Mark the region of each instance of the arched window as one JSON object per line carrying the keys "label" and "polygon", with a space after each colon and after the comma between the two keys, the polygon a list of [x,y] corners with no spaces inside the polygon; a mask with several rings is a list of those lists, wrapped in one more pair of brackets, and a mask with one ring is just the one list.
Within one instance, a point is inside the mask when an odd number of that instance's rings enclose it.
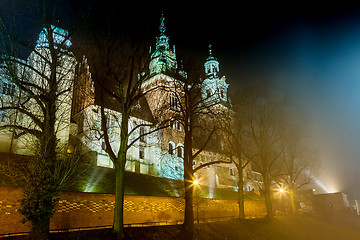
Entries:
{"label": "arched window", "polygon": [[207,98],[210,98],[211,97],[211,93],[210,89],[207,89],[206,94],[207,92]]}
{"label": "arched window", "polygon": [[169,125],[170,128],[174,128],[174,124],[175,120],[172,118],[170,118]]}
{"label": "arched window", "polygon": [[168,146],[168,150],[169,154],[174,154],[174,147],[175,149],[174,144],[173,142],[169,142]]}
{"label": "arched window", "polygon": [[176,129],[179,131],[181,131],[182,127],[181,129],[181,123],[178,119],[175,124],[176,124]]}
{"label": "arched window", "polygon": [[140,127],[140,133],[139,131],[140,137],[140,142],[146,143],[145,136],[145,127],[143,126]]}
{"label": "arched window", "polygon": [[235,173],[234,168],[230,167],[229,170],[231,176],[235,176]]}
{"label": "arched window", "polygon": [[170,93],[169,97],[169,101],[170,109],[175,111],[179,111],[180,109],[180,105],[177,95],[174,93]]}
{"label": "arched window", "polygon": [[185,157],[184,156],[184,149],[182,144],[178,144],[177,147],[177,156],[181,158]]}

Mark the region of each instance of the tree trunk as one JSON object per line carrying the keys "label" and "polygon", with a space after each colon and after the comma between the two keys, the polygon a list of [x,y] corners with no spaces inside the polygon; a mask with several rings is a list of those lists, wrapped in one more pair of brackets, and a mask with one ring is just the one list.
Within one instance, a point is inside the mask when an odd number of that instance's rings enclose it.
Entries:
{"label": "tree trunk", "polygon": [[185,208],[183,228],[184,235],[185,239],[192,239],[194,232],[194,225],[193,202],[193,175],[192,160],[193,162],[192,155],[192,135],[191,120],[190,122],[190,126],[186,125],[185,126],[184,152],[184,176],[185,198]]}
{"label": "tree trunk", "polygon": [[293,185],[291,184],[290,183],[290,187],[289,191],[291,204],[292,210],[292,214],[296,214],[296,210],[295,197],[295,190]]}
{"label": "tree trunk", "polygon": [[125,168],[127,151],[128,137],[128,127],[129,115],[125,114],[122,114],[121,126],[120,143],[119,155],[117,160],[115,164],[116,184],[115,195],[115,202],[114,217],[113,232],[118,240],[124,239],[123,218],[124,191],[124,182]]}
{"label": "tree trunk", "polygon": [[194,224],[193,203],[193,184],[192,175],[188,174],[184,174],[188,176],[184,178],[185,190],[185,205],[184,222],[183,227],[184,235],[185,239],[192,239],[192,238],[194,234]]}
{"label": "tree trunk", "polygon": [[238,189],[238,196],[239,214],[239,219],[245,219],[244,204],[244,192],[243,187],[244,183],[243,178],[243,174],[239,172]]}
{"label": "tree trunk", "polygon": [[265,200],[267,211],[267,219],[272,219],[273,217],[273,211],[271,201],[271,191],[270,187],[271,185],[268,179],[264,181],[265,193]]}
{"label": "tree trunk", "polygon": [[[28,191],[24,191],[24,198],[22,206],[24,212],[31,223],[31,232],[29,238],[39,240],[45,240],[49,239],[49,232],[50,220],[53,215],[56,205],[53,201],[53,197],[58,195],[60,185],[52,175],[57,174],[56,170],[57,158],[56,150],[57,146],[57,138],[55,128],[56,111],[55,102],[56,97],[54,97],[52,91],[49,95],[51,100],[46,103],[46,113],[44,123],[43,135],[39,140],[39,150],[36,154],[35,159],[28,163],[31,170],[31,182],[29,182]],[[42,185],[38,187],[38,181],[40,181]]]}
{"label": "tree trunk", "polygon": [[49,238],[49,232],[50,218],[46,218],[48,219],[42,219],[40,222],[36,223],[33,222],[32,225],[31,231],[29,235],[29,239],[32,240],[48,240]]}
{"label": "tree trunk", "polygon": [[116,182],[115,197],[114,221],[113,226],[113,231],[116,237],[116,239],[124,239],[123,222],[123,213],[124,193],[124,175],[125,171],[121,166],[121,161],[118,160],[118,161],[115,165]]}

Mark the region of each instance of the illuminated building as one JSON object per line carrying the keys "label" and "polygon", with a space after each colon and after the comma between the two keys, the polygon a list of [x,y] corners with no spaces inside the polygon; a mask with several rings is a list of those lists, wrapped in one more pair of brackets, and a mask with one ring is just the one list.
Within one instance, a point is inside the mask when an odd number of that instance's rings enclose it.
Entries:
{"label": "illuminated building", "polygon": [[[68,74],[64,79],[63,88],[72,87],[71,79],[75,78],[73,89],[63,100],[62,112],[71,113],[71,119],[69,114],[62,117],[59,125],[61,130],[58,135],[62,142],[70,141],[70,146],[77,146],[81,145],[84,150],[90,153],[88,158],[90,163],[99,166],[112,168],[113,164],[105,150],[105,143],[101,133],[101,124],[100,107],[95,100],[96,90],[86,56],[82,57],[75,70],[75,59],[72,55],[62,61]],[[184,133],[179,120],[170,120],[170,126],[140,138],[127,152],[126,170],[146,174],[176,179],[183,179]],[[170,84],[176,82],[181,82],[176,76],[187,77],[187,73],[178,66],[175,50],[175,46],[170,47],[170,40],[166,33],[165,20],[162,16],[158,36],[149,61],[149,75],[142,87],[149,88],[158,84]],[[158,108],[166,107],[166,113],[162,112],[163,116],[169,118],[173,112],[178,111],[178,101],[172,94],[159,88],[151,92],[137,103],[132,112],[129,123],[129,131],[139,124],[151,125],[158,116]],[[202,98],[208,98],[217,103],[213,108],[225,108],[229,106],[227,93],[229,85],[226,81],[225,76],[219,77],[220,64],[213,54],[213,49],[209,45],[209,55],[204,64],[204,70],[205,78],[202,82]],[[216,187],[237,188],[237,171],[235,166],[231,164],[222,164],[205,167],[196,173],[200,184],[204,184],[212,188]],[[213,161],[227,158],[223,153],[222,139],[214,139],[193,162],[194,167]],[[119,123],[121,119],[119,109],[115,106],[108,104],[105,111],[109,117],[108,124],[111,144],[117,153],[120,137]],[[0,141],[8,144],[0,151],[24,154],[27,147],[18,145],[10,151],[10,143],[14,140],[9,133],[1,132]],[[18,94],[17,89],[11,83],[1,80],[0,95],[8,97]],[[143,133],[152,130],[147,125],[133,132],[130,138],[131,142]],[[42,32],[36,45],[37,49],[46,49],[47,43]],[[63,37],[67,32],[57,27],[55,39],[63,41]],[[250,191],[256,189],[249,181],[245,181],[245,190]],[[0,123],[7,121],[8,113],[0,112]],[[196,141],[205,137],[200,134],[194,136],[194,147],[199,148]],[[34,61],[34,55],[30,54],[28,61],[38,62],[39,58]],[[70,46],[71,42],[67,40],[64,45]],[[244,172],[251,172],[251,165]],[[46,50],[42,53],[46,56]],[[252,175],[244,174],[245,177]],[[22,120],[26,125],[26,120]]]}
{"label": "illuminated building", "polygon": [[[27,132],[40,130],[41,123],[37,123],[38,120],[43,123],[45,117],[41,108],[45,108],[36,100],[42,98],[43,91],[49,91],[50,88],[51,70],[50,66],[52,58],[47,37],[51,34],[53,39],[54,48],[60,50],[56,70],[56,75],[57,87],[55,91],[57,95],[55,128],[59,148],[66,146],[69,139],[71,103],[76,61],[74,55],[69,50],[71,43],[67,31],[53,25],[50,28],[52,33],[48,33],[46,28],[41,31],[36,42],[33,50],[25,60],[20,59],[10,56],[1,56],[0,91],[1,106],[6,107],[11,107],[11,109],[0,111],[0,126],[8,126],[0,131],[0,152],[30,155],[34,153],[34,148],[35,137]],[[18,125],[20,128],[15,129],[10,125]],[[19,88],[22,83],[24,87],[23,89]],[[22,82],[18,86],[16,82]],[[30,115],[25,113],[30,111]],[[21,130],[22,127],[27,130]],[[34,118],[30,117],[31,113]]]}

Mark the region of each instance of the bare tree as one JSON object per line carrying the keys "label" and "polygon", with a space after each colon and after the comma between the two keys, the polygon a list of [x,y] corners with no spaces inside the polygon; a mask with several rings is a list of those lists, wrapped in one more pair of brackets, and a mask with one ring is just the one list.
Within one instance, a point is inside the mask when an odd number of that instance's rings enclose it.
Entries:
{"label": "bare tree", "polygon": [[279,172],[276,167],[283,152],[280,142],[279,127],[280,129],[280,121],[282,114],[282,101],[272,90],[268,85],[245,88],[240,92],[243,99],[241,102],[241,113],[247,126],[249,153],[252,157],[252,165],[261,173],[263,180],[264,193],[267,210],[267,218],[273,218],[273,213],[271,201],[271,185],[279,174]]}
{"label": "bare tree", "polygon": [[247,167],[250,163],[253,158],[255,158],[251,154],[249,143],[249,127],[245,120],[245,116],[242,112],[242,101],[238,98],[234,99],[238,101],[233,102],[233,108],[226,111],[221,119],[219,119],[219,124],[224,134],[225,153],[236,167],[237,171],[237,176],[238,180],[237,184],[238,190],[239,218],[241,219],[245,219],[244,208],[244,172]]}
{"label": "bare tree", "polygon": [[[205,95],[201,79],[200,68],[193,60],[188,60],[184,62],[184,68],[187,74],[183,74],[183,70],[179,70],[180,73],[166,89],[173,97],[173,102],[175,113],[172,117],[180,122],[183,128],[184,154],[183,166],[184,172],[185,206],[184,220],[183,229],[185,238],[190,239],[194,233],[193,195],[194,183],[194,174],[201,169],[210,165],[224,163],[229,163],[229,161],[223,160],[208,162],[197,167],[193,168],[193,160],[203,152],[206,148],[214,135],[216,131],[216,122],[214,119],[216,115],[221,115],[222,109],[217,98],[219,92],[209,95]],[[193,140],[195,136],[201,134],[202,142],[194,144]]]}
{"label": "bare tree", "polygon": [[[111,27],[111,21],[109,17],[105,22],[100,22],[99,31],[87,33],[87,40],[88,44],[84,50],[90,66],[90,70],[95,83],[95,104],[100,106],[100,114],[101,118],[100,129],[94,129],[99,132],[105,144],[105,150],[109,156],[114,166],[116,178],[115,203],[113,231],[117,239],[124,239],[123,222],[124,182],[124,176],[128,152],[129,149],[146,136],[154,133],[161,129],[169,126],[169,120],[163,121],[156,117],[151,121],[146,121],[138,122],[133,128],[129,128],[131,118],[134,112],[141,112],[141,102],[145,100],[145,96],[150,92],[158,88],[158,86],[145,86],[144,84],[149,78],[149,45],[143,36],[135,36],[125,31],[120,33],[115,32]],[[112,141],[111,127],[109,123],[110,118],[115,119],[119,132],[118,141],[116,147]],[[140,129],[148,129],[143,131]]]}
{"label": "bare tree", "polygon": [[[24,215],[26,221],[30,221],[32,226],[31,237],[35,239],[48,239],[50,218],[53,216],[59,195],[74,166],[68,158],[63,158],[64,154],[67,155],[67,143],[70,120],[70,111],[72,90],[76,60],[70,49],[71,45],[70,37],[72,33],[52,24],[59,21],[57,14],[60,6],[60,1],[42,1],[33,5],[31,9],[33,16],[39,17],[41,32],[35,46],[27,42],[21,41],[8,31],[5,25],[1,25],[1,35],[4,43],[0,67],[3,92],[1,99],[0,112],[6,112],[6,121],[0,122],[0,130],[8,133],[12,136],[12,140],[17,141],[17,147],[10,151],[35,155],[22,165],[22,173],[24,197],[21,202],[20,212]],[[18,58],[19,52],[25,49],[32,53],[24,60]]]}
{"label": "bare tree", "polygon": [[288,189],[287,190],[290,196],[291,205],[293,214],[295,214],[297,209],[296,206],[295,198],[297,190],[311,182],[312,176],[316,171],[318,167],[318,163],[316,160],[315,152],[307,144],[309,137],[305,134],[307,133],[306,122],[300,114],[291,113],[287,113],[286,123],[281,130],[281,142],[283,150],[281,157],[281,163],[282,175],[281,180],[284,181]]}

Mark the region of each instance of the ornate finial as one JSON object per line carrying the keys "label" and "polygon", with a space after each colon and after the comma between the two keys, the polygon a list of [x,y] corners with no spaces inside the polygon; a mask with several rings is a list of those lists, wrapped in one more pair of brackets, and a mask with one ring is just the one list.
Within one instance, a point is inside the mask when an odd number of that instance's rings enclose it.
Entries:
{"label": "ornate finial", "polygon": [[161,34],[165,34],[164,33],[166,29],[166,28],[164,23],[165,19],[163,12],[162,12],[160,20],[160,25],[159,29]]}

